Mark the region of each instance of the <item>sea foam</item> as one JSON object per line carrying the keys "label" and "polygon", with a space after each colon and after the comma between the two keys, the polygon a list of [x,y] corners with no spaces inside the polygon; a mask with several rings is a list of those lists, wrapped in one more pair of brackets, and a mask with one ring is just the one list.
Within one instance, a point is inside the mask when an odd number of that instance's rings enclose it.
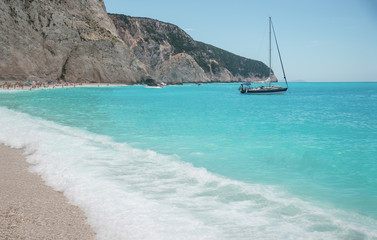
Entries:
{"label": "sea foam", "polygon": [[124,143],[115,142],[111,138],[95,134],[75,128],[65,126],[0,107],[0,143],[17,148],[24,148],[27,161],[32,164],[31,171],[38,173],[48,185],[64,193],[71,203],[80,207],[85,213],[90,224],[97,234],[98,239],[356,239],[377,239],[376,220],[366,217],[333,209],[327,209],[294,197],[273,186],[243,183],[212,174],[203,168],[197,168],[180,160],[178,155],[164,155],[148,150],[141,150],[133,148]]}

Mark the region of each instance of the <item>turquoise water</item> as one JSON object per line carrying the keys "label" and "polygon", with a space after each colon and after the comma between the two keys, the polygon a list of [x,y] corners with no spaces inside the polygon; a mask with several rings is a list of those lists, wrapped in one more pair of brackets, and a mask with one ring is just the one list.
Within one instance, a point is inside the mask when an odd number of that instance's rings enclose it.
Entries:
{"label": "turquoise water", "polygon": [[[99,185],[106,184],[117,186],[118,193],[137,194],[135,198],[130,197],[128,204],[143,201],[152,206],[158,205],[165,219],[192,219],[198,235],[193,234],[191,228],[182,230],[183,226],[192,226],[186,222],[179,225],[182,233],[188,230],[194,240],[203,235],[205,239],[247,239],[251,236],[262,238],[296,239],[305,236],[312,239],[325,238],[353,239],[376,238],[377,204],[377,83],[292,83],[288,92],[284,95],[245,96],[238,93],[238,84],[220,84],[169,86],[162,89],[148,89],[142,86],[95,88],[78,88],[0,93],[0,118],[3,127],[0,131],[0,142],[41,152],[46,145],[46,155],[35,155],[31,161],[42,167],[35,170],[50,181],[49,185],[66,190],[67,186],[61,183],[75,179],[76,185],[82,177],[95,175]],[[177,228],[169,229],[171,222],[157,224],[151,220],[160,216],[151,210],[142,213],[152,222],[149,232],[159,233],[162,239],[187,239],[181,235],[175,235]],[[60,181],[60,175],[46,169],[58,169],[64,160],[59,161],[47,168],[40,158],[52,153],[56,154],[52,158],[61,157],[67,159],[67,151],[76,159],[63,167],[70,174]],[[93,203],[81,199],[80,190],[70,195],[82,208]],[[135,239],[143,239],[145,235],[144,229],[134,229]],[[63,143],[73,144],[69,150],[60,149]],[[15,131],[23,131],[18,139],[13,136]],[[221,218],[234,217],[232,224]],[[109,230],[98,229],[108,238]],[[212,215],[220,208],[222,217]],[[208,204],[202,199],[211,198]],[[266,224],[256,227],[257,222]],[[187,192],[176,189],[187,188]]]}

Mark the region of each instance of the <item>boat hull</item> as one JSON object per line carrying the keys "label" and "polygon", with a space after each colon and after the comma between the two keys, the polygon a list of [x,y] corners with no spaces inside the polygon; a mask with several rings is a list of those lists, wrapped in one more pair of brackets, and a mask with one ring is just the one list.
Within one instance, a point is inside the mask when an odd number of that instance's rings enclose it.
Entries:
{"label": "boat hull", "polygon": [[285,94],[288,88],[275,88],[273,89],[265,88],[263,89],[248,89],[244,91],[241,91],[241,94],[255,95],[270,94]]}

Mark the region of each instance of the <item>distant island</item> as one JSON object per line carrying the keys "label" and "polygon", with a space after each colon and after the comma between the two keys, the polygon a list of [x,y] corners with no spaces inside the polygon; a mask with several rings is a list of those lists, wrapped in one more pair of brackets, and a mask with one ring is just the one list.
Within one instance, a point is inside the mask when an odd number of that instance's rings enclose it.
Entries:
{"label": "distant island", "polygon": [[0,2],[0,43],[2,47],[0,51],[0,80],[7,81],[60,81],[78,83],[119,83],[130,84],[157,83],[178,84],[192,82],[198,83],[225,82],[256,81],[264,79],[268,76],[268,67],[262,62],[241,57],[216,47],[194,40],[184,31],[175,25],[147,18],[132,17],[118,14],[107,14],[103,1],[89,0],[84,4],[73,0],[61,1],[53,1],[39,0],[29,1],[15,0]]}

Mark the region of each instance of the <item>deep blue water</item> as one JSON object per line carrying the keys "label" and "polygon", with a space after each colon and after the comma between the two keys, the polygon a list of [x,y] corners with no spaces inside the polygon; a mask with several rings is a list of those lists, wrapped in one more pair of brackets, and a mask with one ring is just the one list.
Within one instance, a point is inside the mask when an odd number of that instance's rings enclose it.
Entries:
{"label": "deep blue water", "polygon": [[[141,199],[161,204],[160,201],[180,211],[188,211],[192,206],[185,205],[189,199],[196,203],[194,213],[188,214],[196,220],[200,219],[204,229],[216,229],[205,239],[217,239],[222,235],[225,239],[246,239],[256,233],[264,233],[262,236],[283,239],[286,237],[306,236],[310,238],[373,238],[375,233],[367,227],[374,224],[377,218],[377,83],[291,83],[286,95],[261,95],[261,96],[242,95],[237,90],[238,84],[205,84],[197,87],[197,85],[169,86],[162,89],[148,89],[142,86],[40,90],[31,92],[0,92],[0,107],[3,107],[2,125],[12,125],[9,119],[31,118],[34,125],[29,127],[37,132],[51,132],[45,129],[46,124],[56,124],[53,135],[74,136],[77,141],[71,155],[88,153],[81,156],[93,169],[89,171],[91,175],[93,170],[103,182],[128,186],[124,191],[132,194],[143,194]],[[259,209],[258,213],[268,222],[273,219],[280,223],[272,230],[267,228],[251,230],[254,221],[239,226],[229,226],[229,231],[218,229],[219,221],[227,226],[223,221],[214,217],[212,220],[202,212],[233,206],[231,212],[237,211],[251,199],[254,199],[246,209]],[[321,216],[317,222],[301,226],[303,231],[288,228],[286,235],[273,235],[279,228],[293,221],[284,217],[286,215],[297,218],[298,223],[312,221],[310,206],[321,209],[314,211]],[[45,143],[42,136],[35,147],[33,136],[24,136],[26,140],[21,145],[33,144],[34,148],[50,144],[54,140],[50,139]],[[120,166],[117,161],[126,155],[132,154],[129,151],[141,151],[140,155],[131,157],[133,164],[126,166],[124,158]],[[0,132],[0,140],[12,145],[9,134],[16,130],[10,127]],[[81,141],[90,135],[107,138],[93,145]],[[92,151],[105,154],[106,164],[103,161],[90,161]],[[176,190],[182,187],[181,182],[189,181],[190,196]],[[127,153],[120,154],[118,147],[110,147],[108,141],[112,144],[127,144]],[[211,196],[212,206],[203,206],[202,196]],[[77,163],[70,165],[74,172],[86,174],[85,167],[74,170]],[[268,189],[267,192],[252,192],[249,188]],[[271,216],[280,211],[283,219],[277,220]],[[14,125],[27,131],[28,128],[22,125],[28,123],[20,122]],[[287,200],[286,203],[274,210],[275,203]],[[347,229],[341,228],[353,221],[361,226],[347,226]],[[325,217],[317,212],[338,212]],[[181,173],[179,169],[189,167],[190,173]],[[164,168],[169,176],[155,172]],[[217,180],[201,183],[204,179],[215,177]],[[167,210],[167,217],[180,216]],[[264,216],[262,206],[268,206],[268,212]],[[58,154],[60,150],[57,142],[53,147]],[[153,159],[146,166],[143,158]],[[139,188],[131,188],[131,183],[140,184]],[[135,230],[136,240],[142,230]],[[152,229],[166,228],[166,226],[155,226]],[[238,236],[235,232],[241,231],[246,234]],[[176,168],[169,169],[170,165],[178,164]],[[134,166],[141,167],[129,173]],[[168,189],[151,190],[149,187]],[[245,184],[247,190],[238,189]],[[27,114],[18,116],[16,111]],[[161,232],[161,240],[167,237]],[[168,236],[174,236],[166,230]],[[38,123],[47,120],[47,123]]]}

